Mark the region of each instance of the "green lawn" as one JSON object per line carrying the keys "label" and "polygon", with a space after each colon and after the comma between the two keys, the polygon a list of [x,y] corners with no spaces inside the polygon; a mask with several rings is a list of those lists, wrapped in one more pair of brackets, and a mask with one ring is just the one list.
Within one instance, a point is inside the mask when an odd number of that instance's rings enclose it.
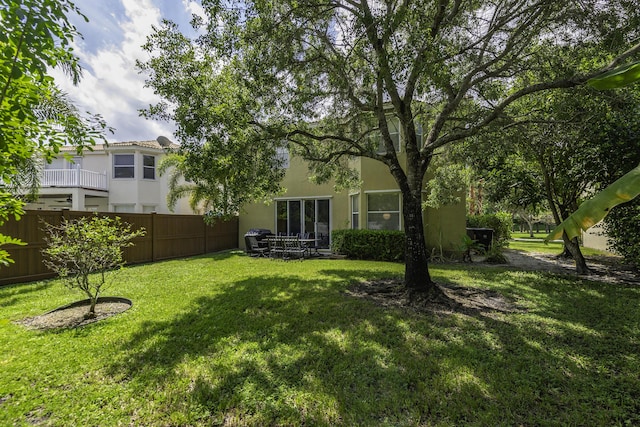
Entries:
{"label": "green lawn", "polygon": [[135,303],[130,310],[112,318],[74,330],[39,332],[27,330],[11,321],[39,314],[82,297],[71,294],[57,280],[0,288],[0,425],[156,425],[359,425],[363,426],[466,425],[640,425],[640,309],[640,288],[599,284],[565,277],[465,265],[432,266],[433,277],[439,282],[497,290],[528,310],[525,314],[431,315],[380,306],[345,294],[349,283],[362,279],[401,275],[404,266],[398,264],[339,260],[315,260],[284,262],[250,258],[236,251],[222,254],[125,268],[108,294],[128,297]]}
{"label": "green lawn", "polygon": [[[549,234],[545,233],[535,233],[533,238],[530,237],[529,233],[511,233],[512,239],[520,239],[510,241],[508,248],[523,251],[557,254],[562,253],[563,245],[561,242],[557,241],[550,242],[546,245],[542,240]],[[582,254],[587,256],[596,255],[611,255],[611,253],[604,251],[585,247],[581,247]]]}

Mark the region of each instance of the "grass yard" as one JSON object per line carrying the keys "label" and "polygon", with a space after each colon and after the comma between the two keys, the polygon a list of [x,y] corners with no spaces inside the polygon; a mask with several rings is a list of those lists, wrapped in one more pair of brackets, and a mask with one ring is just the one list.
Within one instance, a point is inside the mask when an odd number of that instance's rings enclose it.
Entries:
{"label": "grass yard", "polygon": [[[542,240],[549,234],[545,233],[535,233],[534,238],[530,238],[529,233],[511,233],[512,239],[516,238],[520,240],[510,240],[508,248],[517,250],[553,254],[558,254],[562,253],[563,247],[563,243],[555,241],[545,244]],[[587,256],[598,255],[612,255],[608,252],[591,248],[581,247],[582,254]]]}
{"label": "grass yard", "polygon": [[12,321],[36,315],[83,297],[70,293],[56,280],[0,288],[0,425],[156,425],[359,425],[363,426],[628,425],[640,425],[640,291],[637,287],[606,285],[551,275],[465,265],[432,266],[432,274],[438,282],[496,290],[527,310],[521,314],[487,313],[473,317],[464,314],[436,315],[381,307],[368,300],[354,298],[345,292],[352,281],[402,275],[403,265],[342,260],[310,260],[302,262],[283,262],[250,258],[236,251],[220,254],[125,268],[107,294],[131,298],[134,307],[119,315],[78,329],[43,332],[28,330]]}

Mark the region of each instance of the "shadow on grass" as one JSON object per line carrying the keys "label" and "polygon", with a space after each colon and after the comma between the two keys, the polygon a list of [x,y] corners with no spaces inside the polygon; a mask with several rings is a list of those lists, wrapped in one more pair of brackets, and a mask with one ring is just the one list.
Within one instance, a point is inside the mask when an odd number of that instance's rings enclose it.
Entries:
{"label": "shadow on grass", "polygon": [[[619,307],[608,307],[602,302],[625,294],[600,295],[598,288],[560,290],[549,277],[534,285],[529,275],[516,275],[509,278],[512,296],[534,297],[532,314],[471,317],[462,315],[434,316],[381,308],[369,302],[351,298],[344,293],[344,283],[373,275],[367,271],[325,270],[314,280],[268,275],[247,279],[221,289],[217,295],[199,297],[189,309],[169,321],[148,322],[121,347],[121,357],[111,365],[111,374],[140,388],[141,393],[153,389],[158,412],[173,414],[172,423],[326,425],[508,424],[610,424],[640,421],[640,406],[625,394],[640,386],[637,376],[637,343],[623,345],[622,336],[628,337],[632,326],[637,340],[638,315],[626,318],[624,324],[603,326],[600,322],[615,315]],[[480,271],[474,273],[481,281],[502,280],[507,272],[495,270],[488,276]],[[585,314],[583,310],[594,310],[599,314]]]}
{"label": "shadow on grass", "polygon": [[33,294],[46,289],[52,286],[55,279],[51,279],[45,281],[33,283],[27,283],[3,285],[0,286],[0,307],[8,307],[17,304],[25,298],[29,298]]}

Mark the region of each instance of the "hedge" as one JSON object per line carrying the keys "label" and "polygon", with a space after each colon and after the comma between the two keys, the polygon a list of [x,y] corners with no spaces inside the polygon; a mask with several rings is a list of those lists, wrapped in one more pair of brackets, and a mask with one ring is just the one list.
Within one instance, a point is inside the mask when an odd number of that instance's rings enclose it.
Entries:
{"label": "hedge", "polygon": [[339,254],[345,255],[349,258],[356,259],[384,261],[393,261],[397,262],[404,261],[405,241],[405,233],[402,231],[378,230],[359,230],[345,229],[332,231],[332,247],[333,251]]}

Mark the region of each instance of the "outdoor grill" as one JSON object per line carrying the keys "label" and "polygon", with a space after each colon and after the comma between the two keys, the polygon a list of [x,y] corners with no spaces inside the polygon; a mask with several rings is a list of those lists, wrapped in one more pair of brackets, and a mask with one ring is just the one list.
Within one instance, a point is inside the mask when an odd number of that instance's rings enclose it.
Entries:
{"label": "outdoor grill", "polygon": [[[245,249],[247,253],[251,253],[251,245],[249,241],[248,237],[255,237],[259,244],[264,239],[268,236],[272,236],[273,234],[270,229],[252,228],[247,231],[244,236],[245,240]],[[263,242],[264,246],[266,246],[266,242]]]}

